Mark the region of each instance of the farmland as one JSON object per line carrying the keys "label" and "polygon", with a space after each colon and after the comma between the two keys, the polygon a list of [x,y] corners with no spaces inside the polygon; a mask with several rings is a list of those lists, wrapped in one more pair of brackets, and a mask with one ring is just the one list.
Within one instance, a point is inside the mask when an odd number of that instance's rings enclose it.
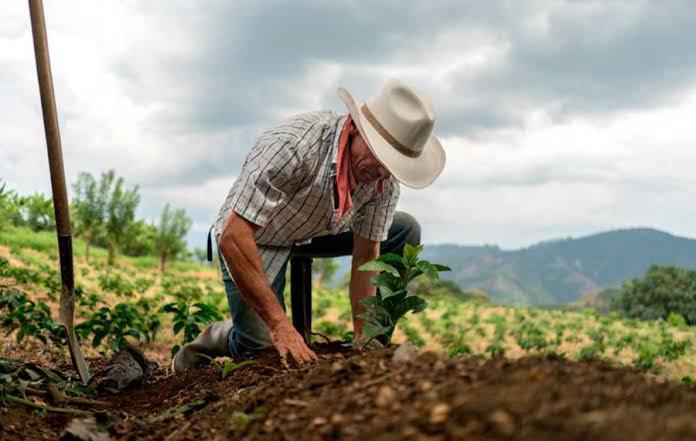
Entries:
{"label": "farmland", "polygon": [[[518,424],[532,424],[544,402],[531,397],[552,389],[567,400],[575,399],[572,413],[584,407],[580,390],[591,391],[606,398],[593,406],[594,412],[608,412],[621,403],[633,402],[635,412],[615,417],[630,427],[631,416],[647,411],[649,399],[663,401],[664,423],[687,431],[692,423],[679,420],[683,407],[692,406],[696,398],[690,385],[696,369],[696,328],[687,326],[679,315],[664,321],[642,321],[622,318],[616,314],[600,315],[589,309],[579,311],[499,306],[475,296],[466,301],[437,286],[423,288],[429,307],[421,313],[407,315],[397,326],[393,343],[409,342],[420,348],[421,355],[407,367],[389,367],[394,347],[376,350],[361,356],[327,341],[348,338],[351,320],[347,289],[314,286],[313,325],[321,359],[315,366],[283,370],[272,352],[251,363],[230,368],[223,382],[220,374],[225,362],[218,362],[179,378],[167,373],[172,350],[194,337],[206,323],[228,316],[225,294],[216,267],[188,261],[171,262],[166,273],[161,275],[157,258],[120,256],[109,266],[107,250],[93,247],[88,265],[84,261],[79,240],[75,247],[78,334],[93,368],[126,343],[138,344],[160,367],[151,384],[108,401],[107,411],[129,403],[129,422],[118,436],[187,439],[216,434],[251,439],[271,434],[276,439],[291,439],[308,426],[316,428],[316,439],[359,437],[364,420],[385,435],[396,428],[407,431],[405,435],[470,433],[506,440]],[[0,357],[66,369],[68,358],[60,328],[55,324],[60,283],[54,236],[48,232],[35,233],[23,228],[9,228],[0,232],[0,315],[4,330],[0,342]],[[65,425],[66,418],[14,406],[0,412],[0,419],[10,439],[20,439],[29,427],[22,421],[34,421],[32,436],[50,438]],[[610,427],[610,419],[591,425],[577,416],[564,421],[579,432]],[[190,409],[187,430],[181,417],[157,418],[188,403],[199,403],[200,410]],[[519,409],[501,390],[494,390],[497,383],[529,397]],[[488,391],[487,399],[477,402],[454,398],[453,392]],[[549,424],[567,410],[549,408]],[[564,378],[586,379],[563,390]],[[355,414],[358,420],[349,419],[351,405],[364,410]],[[602,384],[613,384],[620,389],[605,394]],[[158,391],[162,398],[148,404],[148,395]],[[134,422],[149,418],[158,421],[145,427]],[[422,403],[410,404],[408,398],[423,394]],[[477,405],[488,410],[479,416]],[[538,380],[530,385],[529,375]]]}

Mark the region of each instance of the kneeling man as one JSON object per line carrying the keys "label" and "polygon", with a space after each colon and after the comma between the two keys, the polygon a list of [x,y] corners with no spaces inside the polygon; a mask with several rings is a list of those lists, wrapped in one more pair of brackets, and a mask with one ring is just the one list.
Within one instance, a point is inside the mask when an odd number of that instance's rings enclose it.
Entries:
{"label": "kneeling man", "polygon": [[375,97],[359,106],[345,89],[339,88],[338,92],[349,112],[343,115],[323,111],[298,115],[282,122],[262,134],[249,154],[219,213],[215,228],[222,269],[232,320],[212,324],[175,355],[172,368],[178,373],[205,362],[207,357],[224,356],[240,357],[244,353],[274,346],[284,360],[288,355],[297,363],[316,360],[316,356],[290,322],[284,311],[285,269],[291,256],[328,257],[353,254],[349,292],[353,316],[354,341],[362,341],[363,321],[356,316],[363,312],[361,300],[376,293],[370,279],[374,273],[358,271],[359,266],[387,252],[401,253],[406,243],[420,244],[420,226],[412,216],[396,210],[401,183],[413,188],[424,188],[432,183],[445,166],[445,152],[433,133],[434,115],[429,102],[424,96],[397,80],[389,80]]}

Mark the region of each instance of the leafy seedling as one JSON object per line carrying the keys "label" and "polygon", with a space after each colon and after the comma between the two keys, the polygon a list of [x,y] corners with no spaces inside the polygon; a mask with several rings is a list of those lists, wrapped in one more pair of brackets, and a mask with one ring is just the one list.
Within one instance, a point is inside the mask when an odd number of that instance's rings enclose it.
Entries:
{"label": "leafy seedling", "polygon": [[242,367],[254,364],[254,360],[247,360],[237,363],[230,360],[226,360],[223,365],[221,373],[222,373],[222,380],[224,380],[228,377],[231,372]]}
{"label": "leafy seedling", "polygon": [[417,277],[424,275],[433,281],[439,279],[439,272],[451,270],[448,266],[431,263],[418,257],[423,249],[422,245],[414,246],[407,244],[404,249],[403,256],[392,253],[384,254],[374,261],[363,264],[359,269],[363,271],[375,271],[379,273],[371,278],[373,285],[378,288],[377,294],[363,300],[362,304],[367,310],[358,316],[366,321],[363,330],[364,337],[368,340],[362,343],[367,343],[376,338],[380,338],[383,343],[389,343],[398,322],[407,312],[419,313],[427,307],[427,302],[421,297],[414,295],[409,295],[408,288],[409,283]]}

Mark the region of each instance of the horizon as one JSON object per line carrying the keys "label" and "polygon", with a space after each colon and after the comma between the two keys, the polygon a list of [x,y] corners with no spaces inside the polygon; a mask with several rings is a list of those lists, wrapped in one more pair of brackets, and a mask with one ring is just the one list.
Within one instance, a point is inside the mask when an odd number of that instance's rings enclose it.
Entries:
{"label": "horizon", "polygon": [[[165,203],[185,209],[194,222],[186,241],[195,248],[205,246],[205,236],[258,133],[280,119],[300,112],[324,109],[345,113],[335,89],[344,85],[359,101],[370,98],[388,77],[397,77],[429,96],[436,116],[435,132],[447,151],[448,165],[433,186],[419,191],[403,186],[398,209],[414,214],[423,227],[423,243],[495,243],[503,249],[517,249],[554,237],[578,237],[598,231],[646,225],[684,237],[696,237],[696,187],[694,143],[696,135],[696,55],[688,43],[696,39],[696,9],[683,2],[586,3],[582,2],[434,2],[370,5],[370,15],[350,2],[277,4],[257,3],[232,4],[218,0],[190,4],[76,0],[68,3],[46,2],[45,11],[67,182],[71,184],[82,170],[96,175],[113,168],[131,186],[140,184],[142,200],[137,217],[156,222]],[[7,1],[0,6],[0,99],[0,177],[19,193],[51,192],[27,4]]]}

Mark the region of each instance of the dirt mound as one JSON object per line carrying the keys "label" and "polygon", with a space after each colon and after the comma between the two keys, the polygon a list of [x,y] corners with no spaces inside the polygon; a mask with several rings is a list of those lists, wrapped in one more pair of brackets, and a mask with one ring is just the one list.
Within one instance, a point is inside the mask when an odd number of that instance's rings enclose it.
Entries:
{"label": "dirt mound", "polygon": [[[675,440],[696,439],[696,421],[692,418],[696,405],[696,391],[672,382],[659,382],[630,369],[613,367],[600,363],[581,363],[564,360],[533,357],[513,361],[464,358],[449,360],[438,354],[424,353],[406,362],[392,362],[394,348],[385,348],[364,354],[336,351],[335,347],[323,347],[321,361],[311,366],[284,370],[273,353],[262,354],[253,363],[234,369],[221,381],[221,364],[211,365],[177,377],[156,375],[149,384],[120,395],[99,398],[108,402],[104,409],[121,419],[109,429],[114,439],[214,440],[218,439],[323,440],[327,439],[422,440],[470,439],[477,440]],[[3,440],[54,439],[71,417],[53,414],[43,415],[22,407],[0,407],[0,426]]]}

